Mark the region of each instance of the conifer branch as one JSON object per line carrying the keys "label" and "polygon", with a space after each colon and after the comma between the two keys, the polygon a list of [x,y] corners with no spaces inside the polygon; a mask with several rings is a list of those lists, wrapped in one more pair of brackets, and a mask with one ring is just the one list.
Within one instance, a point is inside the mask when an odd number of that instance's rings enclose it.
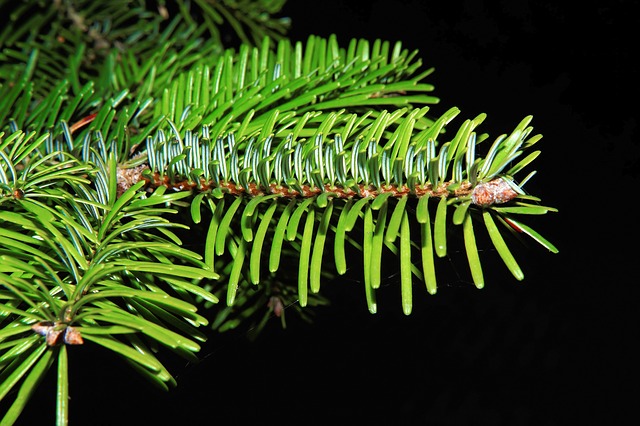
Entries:
{"label": "conifer branch", "polygon": [[[293,42],[284,37],[289,20],[276,17],[284,1],[182,1],[54,2],[47,7],[36,1],[19,3],[0,0],[0,10],[10,15],[10,24],[0,31],[0,253],[0,403],[9,405],[1,423],[13,424],[48,370],[57,369],[57,423],[68,423],[68,351],[77,345],[94,344],[120,357],[156,385],[166,390],[176,382],[156,354],[160,347],[192,361],[208,334],[202,327],[222,332],[250,323],[257,334],[273,315],[285,326],[285,309],[311,321],[313,307],[330,303],[320,291],[328,280],[344,274],[352,264],[360,265],[363,302],[372,314],[379,310],[376,295],[383,282],[382,258],[391,255],[398,260],[399,302],[405,315],[412,314],[414,296],[437,293],[439,262],[451,252],[451,232],[461,233],[471,278],[477,288],[485,286],[479,238],[485,238],[516,281],[525,277],[511,249],[512,237],[528,237],[552,253],[558,249],[521,218],[557,211],[524,189],[536,172],[529,169],[540,153],[529,115],[497,138],[478,132],[486,114],[454,124],[460,111],[454,107],[434,116],[434,87],[426,81],[433,69],[424,67],[418,53],[395,43],[354,39],[342,47],[334,35]],[[225,47],[221,30],[231,28],[241,44]],[[198,238],[193,251],[183,245],[183,237]]]}

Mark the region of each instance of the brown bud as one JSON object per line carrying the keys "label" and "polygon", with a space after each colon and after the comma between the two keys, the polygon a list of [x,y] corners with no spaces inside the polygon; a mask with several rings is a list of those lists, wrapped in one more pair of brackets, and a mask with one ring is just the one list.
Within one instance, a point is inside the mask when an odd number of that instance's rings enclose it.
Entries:
{"label": "brown bud", "polygon": [[65,331],[64,340],[65,344],[76,345],[80,345],[84,343],[81,335],[79,331],[75,328],[71,326],[68,326]]}
{"label": "brown bud", "polygon": [[479,184],[475,186],[471,194],[472,202],[477,205],[484,207],[494,204],[498,204],[507,202],[517,197],[518,195],[504,179],[500,178],[496,178],[488,182]]}

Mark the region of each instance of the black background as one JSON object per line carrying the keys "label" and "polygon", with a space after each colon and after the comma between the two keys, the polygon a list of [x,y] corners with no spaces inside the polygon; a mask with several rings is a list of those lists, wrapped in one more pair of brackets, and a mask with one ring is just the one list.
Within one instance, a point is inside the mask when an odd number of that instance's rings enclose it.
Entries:
{"label": "black background", "polygon": [[[289,1],[282,14],[292,18],[291,39],[304,40],[311,34],[326,36],[335,32],[344,47],[352,37],[401,41],[406,48],[418,49],[426,67],[435,67],[435,73],[427,78],[442,101],[431,110],[440,114],[453,105],[463,110],[456,123],[484,112],[489,115],[480,128],[494,136],[511,130],[525,116],[531,114],[535,131],[545,136],[539,144],[542,154],[534,163],[538,172],[527,189],[560,210],[536,220],[535,227],[561,250],[554,255],[535,245],[517,254],[526,279],[517,283],[499,261],[486,274],[486,288],[479,290],[452,275],[433,297],[416,289],[413,314],[402,315],[398,282],[391,276],[380,294],[378,315],[369,315],[360,283],[347,280],[325,285],[334,297],[332,307],[319,309],[313,326],[291,318],[285,331],[276,320],[255,343],[247,341],[244,329],[213,339],[205,345],[199,365],[177,366],[178,387],[167,394],[150,387],[125,366],[115,369],[88,348],[84,357],[72,355],[71,425],[120,425],[149,424],[220,425],[257,423],[296,424],[493,425],[635,424],[637,420],[638,381],[635,375],[638,299],[636,207],[639,165],[637,130],[638,75],[636,34],[640,23],[634,1],[565,2],[515,0],[493,1]],[[53,424],[53,398],[40,392],[22,421],[26,424]]]}

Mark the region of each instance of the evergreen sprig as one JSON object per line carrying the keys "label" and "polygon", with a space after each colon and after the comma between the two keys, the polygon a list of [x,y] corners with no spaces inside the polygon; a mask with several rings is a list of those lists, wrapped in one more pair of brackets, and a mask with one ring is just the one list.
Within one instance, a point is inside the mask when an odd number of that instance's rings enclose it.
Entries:
{"label": "evergreen sprig", "polygon": [[[49,5],[35,0],[21,4],[0,0],[11,21],[0,33],[0,273],[0,403],[8,406],[1,424],[13,424],[48,370],[57,366],[57,424],[68,423],[68,352],[73,345],[92,343],[115,353],[155,384],[165,389],[176,383],[155,354],[161,347],[191,360],[208,335],[201,326],[222,332],[250,322],[257,334],[273,315],[284,321],[285,306],[310,321],[312,307],[328,303],[320,291],[322,280],[345,274],[352,263],[361,264],[364,298],[371,313],[378,312],[376,294],[383,281],[382,259],[390,254],[398,259],[401,307],[409,316],[416,292],[437,293],[438,260],[450,254],[451,233],[460,231],[473,283],[480,289],[485,283],[477,239],[486,237],[514,278],[525,277],[508,243],[526,235],[553,253],[558,249],[521,218],[557,211],[523,188],[536,172],[529,169],[539,153],[530,115],[497,138],[478,132],[486,114],[454,123],[461,111],[454,107],[436,115],[432,109],[439,102],[417,51],[409,51],[399,43],[354,39],[342,47],[334,36],[294,42],[284,38],[288,20],[274,17],[282,9],[283,0],[209,2],[204,0],[165,2],[122,0],[113,3],[56,1]],[[233,30],[241,44],[224,48],[222,29]],[[182,239],[194,239],[187,249]]]}
{"label": "evergreen sprig", "polygon": [[[31,74],[36,83],[32,88],[36,99],[47,94],[47,88],[54,87],[63,79],[67,79],[75,95],[79,95],[87,82],[92,81],[99,98],[107,98],[126,88],[131,91],[139,90],[141,98],[148,95],[152,86],[165,87],[176,72],[202,58],[219,55],[223,45],[223,37],[235,32],[239,40],[249,45],[259,43],[266,37],[274,41],[284,38],[290,24],[288,18],[276,18],[284,4],[284,0],[238,1],[177,0],[173,1],[120,0],[105,2],[82,0],[35,1],[18,2],[2,0],[0,4],[0,14],[7,17],[11,25],[6,25],[0,32],[0,76],[7,81],[16,81]],[[33,55],[38,56],[38,62],[29,61]]]}
{"label": "evergreen sprig", "polygon": [[[411,312],[412,274],[425,281],[430,294],[436,291],[434,256],[447,256],[447,228],[450,224],[463,225],[466,249],[474,282],[480,289],[484,284],[471,218],[480,213],[494,246],[514,276],[521,280],[524,275],[494,224],[495,217],[509,230],[527,234],[552,252],[557,249],[536,232],[516,219],[517,215],[543,214],[556,209],[540,205],[537,198],[525,193],[522,187],[531,174],[517,184],[516,177],[540,152],[535,151],[521,159],[524,153],[540,139],[539,135],[531,136],[530,117],[526,117],[510,134],[496,138],[484,158],[476,157],[476,127],[484,119],[484,115],[465,121],[450,140],[442,141],[438,125],[421,130],[414,129],[415,120],[426,112],[426,107],[408,114],[403,109],[391,114],[383,111],[376,120],[359,128],[359,115],[328,114],[310,138],[300,138],[296,129],[304,128],[304,118],[296,123],[294,129],[276,136],[272,125],[236,141],[233,133],[215,140],[187,132],[184,139],[166,139],[162,132],[159,138],[148,137],[149,185],[196,191],[191,207],[193,222],[200,222],[200,204],[208,199],[212,218],[205,245],[205,259],[213,268],[216,258],[229,250],[236,268],[229,274],[227,304],[232,306],[238,282],[244,279],[256,285],[261,282],[261,270],[277,273],[283,241],[299,246],[298,291],[301,306],[305,306],[309,285],[313,293],[319,292],[321,272],[327,267],[323,259],[323,250],[332,236],[335,266],[339,275],[346,272],[345,237],[361,219],[366,234],[359,245],[363,252],[363,261],[371,263],[364,276],[370,312],[377,311],[372,291],[380,286],[380,261],[384,246],[399,256],[402,271],[403,307],[406,314]],[[420,238],[410,238],[409,219],[420,224]],[[459,112],[453,108],[435,122],[441,124],[449,121]],[[432,228],[430,210],[435,203],[431,199],[438,200]],[[421,260],[412,260],[412,239]],[[410,199],[416,199],[415,216],[407,206]],[[241,267],[244,256],[249,268]]]}
{"label": "evergreen sprig", "polygon": [[[3,174],[0,220],[0,297],[1,301],[0,364],[2,368],[0,395],[3,399],[16,387],[20,388],[2,420],[2,424],[11,424],[25,407],[27,396],[57,358],[58,377],[59,419],[66,420],[67,366],[66,345],[82,344],[86,340],[104,347],[123,357],[140,372],[163,387],[176,382],[153,354],[158,346],[166,347],[183,356],[192,358],[206,336],[196,328],[207,324],[208,320],[195,312],[198,299],[216,303],[218,298],[197,284],[203,279],[216,279],[217,275],[201,261],[201,256],[182,247],[179,239],[171,229],[181,226],[166,219],[166,214],[176,212],[166,205],[189,194],[165,194],[162,189],[147,196],[139,190],[143,183],[135,185],[118,198],[116,190],[113,154],[98,166],[82,162],[63,152],[53,152],[38,158],[37,153],[45,139],[35,143],[19,131],[0,140],[4,159],[2,170],[7,166],[17,179],[9,182]],[[108,190],[102,198],[90,182],[106,182]],[[22,186],[9,192],[16,182],[25,182]],[[23,154],[28,150],[33,157],[26,159]],[[68,158],[64,161],[52,161],[52,158]]]}

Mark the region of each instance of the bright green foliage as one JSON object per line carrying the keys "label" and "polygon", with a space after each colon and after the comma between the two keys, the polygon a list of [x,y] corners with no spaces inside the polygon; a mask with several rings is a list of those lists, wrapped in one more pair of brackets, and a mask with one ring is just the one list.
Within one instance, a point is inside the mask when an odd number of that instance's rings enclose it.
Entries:
{"label": "bright green foliage", "polygon": [[[57,356],[61,387],[66,379],[66,348],[56,344],[70,341],[70,329],[79,332],[83,339],[103,346],[119,354],[157,384],[165,387],[175,381],[155,357],[154,348],[163,346],[191,359],[206,336],[195,327],[208,324],[208,320],[196,313],[198,300],[218,301],[216,297],[198,285],[203,279],[212,280],[219,278],[201,259],[200,255],[181,247],[179,239],[171,229],[180,226],[164,217],[176,211],[167,205],[189,194],[184,193],[164,194],[162,189],[148,195],[139,190],[142,183],[135,185],[117,199],[114,185],[91,187],[90,182],[105,182],[116,180],[107,173],[114,156],[98,167],[61,152],[44,155],[40,152],[41,145],[34,144],[19,131],[2,140],[2,151],[14,180],[3,179],[3,188],[19,188],[19,194],[13,195],[5,190],[0,201],[0,298],[2,302],[0,364],[3,369],[0,395],[5,396],[16,386],[21,388],[4,421],[19,413],[26,401],[20,397],[40,379],[33,374],[44,374],[52,364],[50,357]],[[29,161],[16,161],[25,147],[31,147]],[[31,329],[39,324],[40,330]]]}
{"label": "bright green foliage", "polygon": [[[153,86],[162,87],[170,81],[173,75],[199,58],[219,55],[223,45],[222,37],[233,33],[246,44],[258,44],[266,37],[276,40],[284,37],[289,26],[288,18],[274,18],[284,4],[284,0],[240,1],[176,0],[172,1],[134,0],[95,1],[91,0],[57,1],[34,0],[17,2],[10,0],[1,0],[0,15],[7,18],[8,22],[0,31],[0,64],[0,78],[33,75],[38,83],[33,88],[36,98],[45,95],[48,88],[54,87],[63,79],[68,80],[74,94],[78,95],[87,81],[93,81],[102,98],[124,89],[141,92],[141,96],[151,94]],[[29,62],[29,56],[38,55],[37,63]]]}
{"label": "bright green foliage", "polygon": [[[452,124],[461,111],[454,107],[433,115],[433,86],[425,81],[433,70],[424,67],[417,53],[381,40],[354,40],[342,47],[334,36],[293,42],[284,37],[288,20],[276,18],[283,1],[141,1],[13,2],[0,0],[0,8],[10,19],[0,33],[0,391],[0,403],[8,407],[1,424],[13,424],[26,405],[33,390],[53,365],[57,370],[57,423],[68,423],[68,352],[74,344],[93,343],[123,358],[151,382],[164,388],[176,383],[154,354],[162,347],[191,360],[207,336],[201,325],[220,332],[251,323],[258,333],[274,313],[284,322],[284,307],[310,320],[311,307],[329,303],[322,295],[323,281],[346,273],[352,264],[362,265],[363,299],[371,313],[378,312],[376,293],[383,280],[382,258],[398,258],[399,298],[404,314],[411,314],[414,298],[437,293],[439,259],[448,256],[452,232],[462,234],[471,277],[478,289],[486,285],[477,240],[486,237],[513,276],[520,281],[525,277],[508,244],[512,236],[526,235],[553,253],[558,250],[520,218],[556,211],[522,188],[535,173],[528,168],[541,151],[531,149],[540,139],[527,116],[510,131],[493,139],[478,130],[486,114]],[[222,46],[222,31],[232,31],[241,43],[235,47]],[[182,244],[185,237],[194,240],[192,250]]]}

